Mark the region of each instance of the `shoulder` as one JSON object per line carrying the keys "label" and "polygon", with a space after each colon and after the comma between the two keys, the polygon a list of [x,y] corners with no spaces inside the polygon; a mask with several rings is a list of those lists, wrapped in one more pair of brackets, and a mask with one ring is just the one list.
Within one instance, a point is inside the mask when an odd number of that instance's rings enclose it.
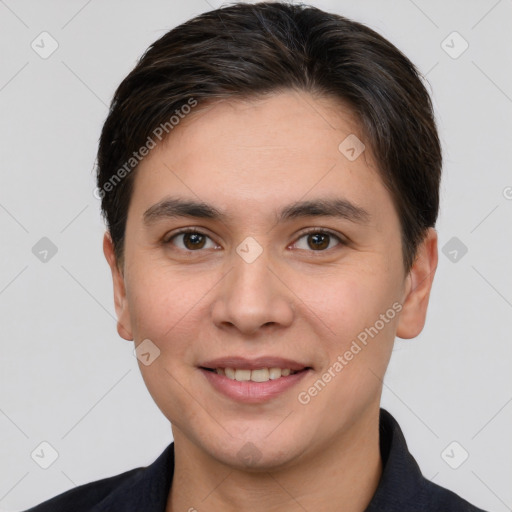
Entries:
{"label": "shoulder", "polygon": [[73,512],[91,511],[115,491],[126,485],[137,481],[138,477],[145,468],[139,467],[114,476],[85,484],[69,490],[25,511],[26,512],[62,512],[75,511]]}
{"label": "shoulder", "polygon": [[424,477],[417,462],[409,451],[404,435],[396,419],[387,411],[381,408],[379,424],[380,434],[380,447],[383,464],[383,470],[378,487],[370,503],[365,512],[384,512],[395,511],[420,512],[485,512],[467,501],[454,492],[430,481]]}
{"label": "shoulder", "polygon": [[56,496],[36,506],[24,512],[109,512],[113,510],[117,512],[136,512],[154,510],[164,510],[173,477],[174,465],[174,443],[170,443],[154,462],[147,466],[139,467],[114,476],[84,484]]}
{"label": "shoulder", "polygon": [[483,510],[473,505],[454,492],[430,481],[424,478],[424,484],[422,488],[422,495],[421,500],[426,506],[425,511],[443,511],[448,510],[451,512],[486,512]]}

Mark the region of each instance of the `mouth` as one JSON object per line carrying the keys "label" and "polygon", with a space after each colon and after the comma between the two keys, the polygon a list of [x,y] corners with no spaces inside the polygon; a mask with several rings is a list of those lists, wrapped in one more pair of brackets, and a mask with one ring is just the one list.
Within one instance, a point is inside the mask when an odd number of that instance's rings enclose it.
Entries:
{"label": "mouth", "polygon": [[299,370],[293,370],[289,368],[271,367],[266,367],[254,369],[244,368],[222,367],[213,368],[203,367],[199,367],[203,370],[224,376],[231,380],[235,380],[239,382],[245,382],[249,381],[254,382],[267,382],[271,380],[275,380],[312,369],[311,367],[305,367]]}
{"label": "mouth", "polygon": [[261,358],[249,360],[244,358],[233,357],[214,360],[203,363],[198,368],[214,390],[231,399],[248,403],[261,403],[275,397],[294,386],[313,370],[312,367],[295,361],[279,358]]}

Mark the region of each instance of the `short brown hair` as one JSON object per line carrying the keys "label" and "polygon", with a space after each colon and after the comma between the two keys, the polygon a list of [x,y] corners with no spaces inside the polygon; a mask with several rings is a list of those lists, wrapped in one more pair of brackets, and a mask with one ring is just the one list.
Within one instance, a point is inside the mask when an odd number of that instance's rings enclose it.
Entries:
{"label": "short brown hair", "polygon": [[[416,68],[393,44],[365,25],[311,6],[272,2],[253,4],[239,3],[204,13],[176,27],[152,44],[117,89],[101,134],[97,158],[97,185],[100,192],[102,212],[113,241],[117,262],[123,267],[126,218],[132,193],[136,160],[127,171],[126,163],[147,140],[158,126],[164,124],[193,98],[198,104],[217,98],[250,98],[269,93],[292,89],[338,98],[350,106],[360,122],[363,135],[375,154],[382,180],[389,191],[400,220],[404,267],[408,273],[414,261],[418,245],[423,239],[428,228],[435,225],[438,213],[442,157],[431,100]],[[122,179],[113,180],[123,167]]]}

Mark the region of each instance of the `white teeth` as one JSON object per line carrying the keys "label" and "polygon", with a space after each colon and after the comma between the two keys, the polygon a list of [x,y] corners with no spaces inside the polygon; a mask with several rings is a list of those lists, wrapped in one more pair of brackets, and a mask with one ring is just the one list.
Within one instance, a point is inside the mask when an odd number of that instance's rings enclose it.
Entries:
{"label": "white teeth", "polygon": [[247,381],[251,380],[251,370],[240,369],[236,369],[235,372],[235,380],[240,381]]}
{"label": "white teeth", "polygon": [[269,378],[273,380],[281,377],[282,373],[282,370],[279,368],[275,368],[275,367],[269,369]]}
{"label": "white teeth", "polygon": [[287,376],[296,372],[289,369],[288,368],[284,369],[273,367],[271,368],[264,368],[252,370],[246,369],[220,368],[215,368],[216,374],[223,375],[232,380],[243,381],[264,382],[277,379],[283,376]]}
{"label": "white teeth", "polygon": [[252,370],[251,375],[251,380],[257,382],[265,382],[269,380],[269,371],[266,367],[262,369]]}

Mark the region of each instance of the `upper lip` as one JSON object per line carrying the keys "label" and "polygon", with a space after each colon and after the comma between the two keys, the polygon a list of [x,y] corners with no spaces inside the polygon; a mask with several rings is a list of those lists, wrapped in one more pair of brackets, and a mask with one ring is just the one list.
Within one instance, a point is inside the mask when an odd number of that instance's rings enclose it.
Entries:
{"label": "upper lip", "polygon": [[308,365],[289,359],[279,357],[265,356],[249,359],[244,357],[234,356],[229,356],[206,361],[198,366],[211,369],[222,368],[245,369],[278,368],[298,371],[309,367]]}

